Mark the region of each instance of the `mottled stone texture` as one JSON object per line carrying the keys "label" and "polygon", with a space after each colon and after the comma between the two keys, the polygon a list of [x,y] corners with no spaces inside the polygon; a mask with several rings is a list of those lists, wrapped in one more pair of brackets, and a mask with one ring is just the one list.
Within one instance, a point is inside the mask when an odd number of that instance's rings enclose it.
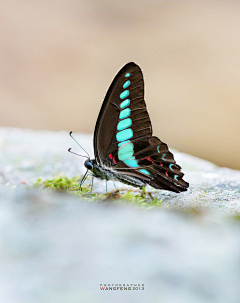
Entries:
{"label": "mottled stone texture", "polygon": [[[219,168],[206,161],[174,151],[175,157],[186,174],[185,178],[190,184],[189,192],[180,194],[153,191],[163,200],[162,207],[145,210],[125,205],[88,203],[67,194],[44,190],[32,189],[27,187],[40,177],[48,178],[61,173],[71,176],[84,172],[83,163],[84,159],[67,153],[69,146],[79,153],[78,147],[66,132],[54,132],[13,129],[0,129],[0,290],[0,302],[15,303],[80,303],[110,303],[114,302],[151,303],[200,303],[204,302],[211,303],[240,302],[240,224],[231,216],[239,212],[239,193],[240,173],[226,168]],[[100,284],[141,284],[145,283],[145,290],[120,290],[104,291],[100,290]],[[92,138],[87,135],[79,134],[75,137],[92,155]],[[177,210],[179,208],[198,208],[204,211],[188,213]],[[101,181],[96,181],[95,191],[103,191],[106,185]],[[125,189],[125,185],[117,184]]]}
{"label": "mottled stone texture", "polygon": [[[83,163],[86,158],[78,157],[67,152],[68,148],[72,146],[72,151],[86,155],[70,137],[66,131],[59,132],[39,131],[5,128],[0,128],[0,183],[9,183],[13,185],[22,186],[22,182],[30,185],[39,178],[45,179],[54,177],[61,173],[70,177],[75,175],[84,174],[85,170]],[[153,190],[156,195],[163,201],[163,207],[172,208],[199,208],[209,210],[215,210],[235,214],[240,213],[240,171],[233,170],[226,168],[220,168],[209,162],[171,149],[173,152],[176,160],[185,174],[184,179],[190,183],[189,191],[179,194],[163,191],[157,191],[149,187],[148,190]],[[91,136],[84,134],[73,134],[79,142],[89,153],[93,158],[93,145]],[[101,192],[105,190],[105,185],[104,181],[94,179],[95,192]],[[117,183],[118,188],[126,188],[125,184]],[[114,189],[110,181],[108,189]]]}

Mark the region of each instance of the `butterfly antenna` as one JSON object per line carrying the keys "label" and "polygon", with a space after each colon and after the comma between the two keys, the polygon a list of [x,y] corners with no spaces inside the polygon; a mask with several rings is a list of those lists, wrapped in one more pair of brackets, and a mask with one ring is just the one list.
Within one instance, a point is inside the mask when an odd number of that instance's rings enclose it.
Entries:
{"label": "butterfly antenna", "polygon": [[89,160],[90,159],[90,155],[88,153],[76,140],[72,135],[72,130],[69,135],[72,137],[72,138],[79,146],[81,148],[85,151],[88,156]]}
{"label": "butterfly antenna", "polygon": [[79,156],[89,158],[86,156],[80,155],[71,151],[71,148],[69,148],[68,151],[69,152]]}

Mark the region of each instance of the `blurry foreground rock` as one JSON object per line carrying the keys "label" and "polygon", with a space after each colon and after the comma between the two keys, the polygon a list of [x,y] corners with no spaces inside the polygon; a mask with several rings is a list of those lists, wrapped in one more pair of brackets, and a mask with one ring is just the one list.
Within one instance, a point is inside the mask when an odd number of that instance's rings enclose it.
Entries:
{"label": "blurry foreground rock", "polygon": [[[124,205],[88,203],[68,194],[28,188],[39,178],[51,178],[61,172],[69,177],[84,173],[83,159],[66,152],[70,146],[74,151],[84,154],[66,132],[51,132],[1,128],[0,134],[0,302],[14,303],[91,302],[132,302],[141,303],[149,302],[158,303],[207,302],[211,303],[240,302],[240,223],[231,216],[240,212],[240,173],[226,168],[219,168],[206,161],[174,151],[175,157],[185,173],[185,178],[191,185],[187,193],[177,194],[159,191],[158,198],[163,200],[162,207],[144,210]],[[144,290],[100,290],[100,284],[119,284],[124,285],[144,284]],[[92,154],[92,140],[90,136],[78,134],[75,138]],[[102,181],[96,181],[95,191],[100,191],[104,189]],[[188,213],[176,210],[180,208],[192,208],[200,210]],[[177,209],[169,211],[169,207]]]}

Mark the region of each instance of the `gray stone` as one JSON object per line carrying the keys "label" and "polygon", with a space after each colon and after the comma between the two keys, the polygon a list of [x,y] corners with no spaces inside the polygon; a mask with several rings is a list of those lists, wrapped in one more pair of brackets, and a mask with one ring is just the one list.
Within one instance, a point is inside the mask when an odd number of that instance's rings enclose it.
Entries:
{"label": "gray stone", "polygon": [[[238,303],[240,299],[239,285],[240,279],[240,233],[239,222],[230,219],[223,214],[200,213],[193,216],[182,212],[170,211],[157,208],[145,211],[132,207],[109,204],[92,204],[80,201],[74,196],[46,191],[39,192],[31,190],[0,187],[0,302],[16,303],[89,302],[107,302],[166,303],[173,302],[177,303],[190,302],[222,303],[231,302]],[[102,284],[144,284],[144,290],[99,290]]]}
{"label": "gray stone", "polygon": [[[24,129],[4,128],[0,128],[0,183],[5,184],[21,186],[27,186],[21,182],[25,182],[30,185],[39,178],[45,179],[54,177],[61,173],[69,177],[85,173],[84,161],[86,158],[79,157],[66,152],[70,146],[74,152],[86,155],[70,137],[66,131],[57,132],[45,131],[36,131]],[[166,191],[160,191],[149,187],[147,190],[152,191],[155,196],[162,200],[163,207],[168,208],[182,208],[214,210],[226,213],[236,214],[240,213],[240,171],[225,168],[221,168],[207,161],[171,149],[177,162],[181,167],[185,174],[184,179],[190,183],[189,191],[179,194],[177,194]],[[78,133],[74,135],[79,142],[89,153],[93,158],[93,149],[92,136]],[[94,178],[94,191],[99,192],[105,192],[105,182]],[[114,189],[112,182],[108,182],[108,190]],[[121,183],[117,183],[117,187],[121,189],[127,186]],[[133,189],[129,185],[128,189]]]}
{"label": "gray stone", "polygon": [[[69,194],[31,188],[32,183],[39,178],[52,178],[61,172],[69,177],[84,173],[83,158],[68,154],[67,149],[72,146],[74,151],[84,154],[66,132],[51,132],[1,128],[0,134],[0,302],[15,303],[66,303],[92,302],[101,303],[120,302],[143,303],[147,302],[160,303],[203,303],[240,303],[240,223],[230,215],[239,213],[239,194],[240,172],[218,167],[206,161],[174,151],[175,158],[182,167],[190,187],[188,192],[177,194],[147,188],[163,202],[162,206],[145,210],[125,205],[106,203],[89,203]],[[100,284],[119,284],[144,284],[144,290],[100,290]],[[93,156],[92,139],[89,135],[77,134],[76,138]],[[95,191],[104,192],[105,182],[95,180]],[[178,209],[200,209],[200,212],[183,212]],[[120,188],[126,188],[125,184],[116,184]]]}

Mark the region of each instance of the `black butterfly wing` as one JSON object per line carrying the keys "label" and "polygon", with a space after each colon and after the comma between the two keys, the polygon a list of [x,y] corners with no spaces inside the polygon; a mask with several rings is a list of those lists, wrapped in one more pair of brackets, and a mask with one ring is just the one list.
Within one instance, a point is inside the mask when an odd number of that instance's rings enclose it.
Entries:
{"label": "black butterfly wing", "polygon": [[110,168],[118,174],[131,175],[158,189],[164,189],[178,192],[186,190],[189,185],[182,179],[183,173],[180,171],[181,167],[176,164],[172,154],[168,149],[167,145],[161,142],[157,137],[153,137],[151,123],[146,107],[144,99],[144,84],[142,72],[139,66],[134,63],[128,63],[119,72],[114,79],[106,95],[95,127],[94,138],[94,147],[95,157],[98,165]]}
{"label": "black butterfly wing", "polygon": [[[174,159],[173,154],[169,150],[167,144],[163,143],[160,139],[154,136],[149,137],[151,138],[142,138],[134,141],[134,156],[137,163],[140,167],[133,171],[129,172],[132,176],[139,178],[140,173],[145,182],[155,188],[168,190],[176,192],[186,191],[189,186],[187,182],[182,179],[184,174],[181,172],[181,168]],[[113,167],[114,169],[123,173],[127,170],[119,167],[123,165],[120,163]]]}
{"label": "black butterfly wing", "polygon": [[[99,164],[103,164],[105,157],[109,154],[109,150],[112,150],[112,145],[117,151],[119,142],[116,136],[118,132],[117,127],[120,121],[126,119],[121,119],[125,113],[125,118],[130,110],[130,115],[127,117],[131,117],[132,123],[131,127],[133,135],[130,139],[138,138],[144,136],[152,136],[152,129],[151,124],[144,99],[144,85],[142,72],[139,66],[132,62],[125,65],[118,73],[115,77],[108,90],[101,108],[96,124],[94,134],[94,149],[95,157],[98,163]],[[126,85],[130,82],[129,86]],[[121,113],[122,117],[119,117]],[[125,83],[125,88],[123,87]]]}

